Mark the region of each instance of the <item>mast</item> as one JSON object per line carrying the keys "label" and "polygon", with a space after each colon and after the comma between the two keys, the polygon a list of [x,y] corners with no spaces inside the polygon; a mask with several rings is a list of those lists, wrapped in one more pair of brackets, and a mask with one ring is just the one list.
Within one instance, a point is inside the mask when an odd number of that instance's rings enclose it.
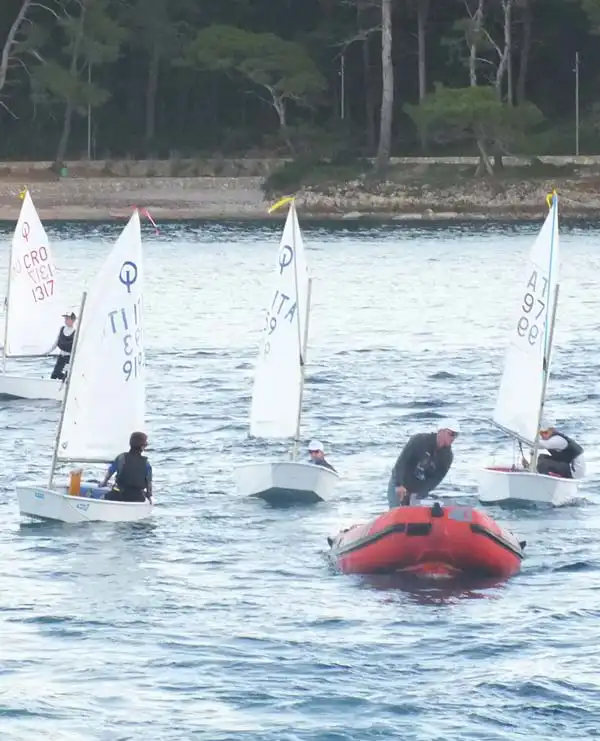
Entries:
{"label": "mast", "polygon": [[550,363],[557,309],[560,285],[558,283],[555,288],[554,297],[554,301],[549,331],[547,352],[544,359],[543,380],[539,410],[536,428],[536,433],[532,450],[532,454],[530,468],[534,473],[537,469],[537,464],[539,449],[539,429],[543,415],[548,382],[550,371]]}
{"label": "mast", "polygon": [[[305,319],[304,338],[302,334],[301,307],[297,305],[297,325],[299,354],[300,374],[299,397],[298,411],[295,436],[292,447],[291,456],[292,460],[296,460],[300,429],[302,410],[303,391],[305,372],[305,356],[308,338],[308,323],[310,307],[310,299],[311,281],[309,280],[307,295],[307,303],[305,313]],[[296,301],[299,301],[298,268],[297,264],[296,241],[296,226],[298,223],[297,214],[295,206],[295,198],[293,198],[289,209],[293,210],[292,217],[292,246],[294,266],[294,278]]]}
{"label": "mast", "polygon": [[58,453],[58,448],[63,425],[65,412],[66,408],[71,380],[73,364],[77,349],[79,339],[79,335],[87,296],[87,292],[83,292],[79,315],[79,319],[74,339],[73,348],[69,364],[69,370],[67,375],[65,391],[61,408],[61,412],[54,447],[49,478],[48,488],[51,489],[56,468]]}
{"label": "mast", "polygon": [[5,311],[4,324],[4,339],[2,349],[2,372],[6,374],[6,361],[7,357],[6,352],[7,335],[8,329],[9,309],[9,305],[11,281],[12,264],[13,244],[13,239],[11,239],[9,248],[7,272],[7,285],[4,306]]}
{"label": "mast", "polygon": [[297,447],[299,440],[302,411],[303,397],[303,393],[305,378],[306,358],[308,342],[310,308],[311,302],[312,278],[308,278],[307,301],[305,319],[305,325],[303,341],[301,348],[300,365],[300,371],[301,377],[300,381],[298,413],[297,417],[296,430],[293,446],[292,455],[292,460],[295,460],[297,455]]}

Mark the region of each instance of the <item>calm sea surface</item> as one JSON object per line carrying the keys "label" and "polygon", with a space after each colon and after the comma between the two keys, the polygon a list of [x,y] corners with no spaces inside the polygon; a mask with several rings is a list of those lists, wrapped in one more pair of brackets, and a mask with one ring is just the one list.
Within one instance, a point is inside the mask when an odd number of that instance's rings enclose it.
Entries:
{"label": "calm sea surface", "polygon": [[[12,484],[48,472],[59,407],[47,402],[0,401],[2,467],[0,477],[0,738],[4,741],[354,741],[570,740],[600,738],[600,396],[600,229],[592,224],[562,228],[562,280],[548,412],[586,448],[589,474],[579,505],[554,511],[488,510],[529,544],[521,574],[499,588],[456,592],[434,588],[413,589],[336,574],[327,559],[327,536],[352,523],[371,519],[386,507],[385,489],[390,467],[410,433],[431,429],[440,416],[457,416],[464,428],[443,493],[475,504],[477,468],[496,452],[512,458],[512,445],[486,422],[494,403],[509,324],[514,314],[527,253],[539,226],[362,227],[345,224],[336,229],[305,225],[309,264],[315,278],[303,438],[320,437],[344,478],[332,502],[301,510],[277,510],[236,495],[231,470],[242,458],[263,455],[270,446],[246,439],[254,359],[282,223],[266,226],[165,225],[158,236],[145,223],[148,420],[156,482],[155,518],[147,524],[66,526],[20,523]],[[65,291],[65,308],[77,309],[81,291],[99,268],[120,228],[114,225],[49,227]],[[9,226],[3,225],[0,280],[5,281]]]}

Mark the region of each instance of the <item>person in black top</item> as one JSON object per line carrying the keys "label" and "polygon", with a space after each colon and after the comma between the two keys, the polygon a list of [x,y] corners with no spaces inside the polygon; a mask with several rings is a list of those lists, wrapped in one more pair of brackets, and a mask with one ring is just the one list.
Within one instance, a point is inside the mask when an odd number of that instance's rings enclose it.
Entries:
{"label": "person in black top", "polygon": [[388,486],[388,500],[390,508],[415,504],[440,484],[450,469],[453,459],[452,443],[459,434],[459,423],[454,420],[445,420],[440,425],[437,432],[414,434],[408,441],[393,467]]}
{"label": "person in black top", "polygon": [[101,486],[106,486],[111,477],[116,473],[115,484],[112,490],[105,495],[105,500],[131,502],[143,502],[147,499],[152,504],[152,468],[147,457],[142,455],[148,444],[148,439],[146,434],[142,432],[133,432],[130,437],[130,448],[129,452],[118,455],[109,467]]}
{"label": "person in black top", "polygon": [[336,469],[327,461],[325,457],[322,443],[318,440],[311,440],[308,446],[308,449],[310,458],[309,462],[329,469],[337,473]]}
{"label": "person in black top", "polygon": [[75,313],[63,314],[64,321],[64,325],[60,330],[55,342],[46,354],[50,354],[56,349],[60,351],[50,378],[55,379],[65,380],[66,376],[65,368],[69,364],[72,351],[75,334],[75,326],[76,317]]}
{"label": "person in black top", "polygon": [[[547,475],[552,474],[565,478],[581,478],[585,476],[586,466],[583,447],[570,437],[543,419],[540,425],[540,434],[538,442],[538,447],[547,451],[548,455],[543,453],[538,456],[536,469],[538,473]],[[523,457],[523,466],[529,470],[529,462]]]}

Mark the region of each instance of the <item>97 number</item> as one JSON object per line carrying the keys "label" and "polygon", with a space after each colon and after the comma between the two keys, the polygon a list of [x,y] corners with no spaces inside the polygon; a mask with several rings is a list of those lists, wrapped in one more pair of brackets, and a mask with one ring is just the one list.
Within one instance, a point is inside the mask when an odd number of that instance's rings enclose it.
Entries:
{"label": "97 number", "polygon": [[517,325],[517,331],[520,337],[526,337],[530,345],[535,345],[540,333],[538,325],[531,322],[527,315],[531,314],[534,309],[536,302],[540,305],[534,320],[538,320],[544,311],[546,307],[545,303],[540,299],[535,299],[533,295],[529,292],[524,295],[523,304],[521,308],[524,313],[519,319]]}

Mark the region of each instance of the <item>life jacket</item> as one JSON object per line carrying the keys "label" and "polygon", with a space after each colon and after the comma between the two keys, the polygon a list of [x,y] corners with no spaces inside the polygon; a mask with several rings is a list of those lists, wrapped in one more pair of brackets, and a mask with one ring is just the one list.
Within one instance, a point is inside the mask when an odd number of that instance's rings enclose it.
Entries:
{"label": "life jacket", "polygon": [[59,350],[70,354],[72,350],[75,332],[73,332],[69,335],[66,335],[64,331],[64,327],[62,327],[59,333],[57,345]]}
{"label": "life jacket", "polygon": [[147,486],[147,457],[134,453],[128,452],[121,455],[118,462],[118,469],[116,475],[116,484],[119,489],[123,491],[134,492],[143,492]]}
{"label": "life jacket", "polygon": [[577,457],[583,453],[583,447],[580,445],[567,435],[557,430],[553,430],[553,436],[558,436],[567,441],[567,447],[562,450],[546,450],[554,460],[565,462],[571,464]]}

